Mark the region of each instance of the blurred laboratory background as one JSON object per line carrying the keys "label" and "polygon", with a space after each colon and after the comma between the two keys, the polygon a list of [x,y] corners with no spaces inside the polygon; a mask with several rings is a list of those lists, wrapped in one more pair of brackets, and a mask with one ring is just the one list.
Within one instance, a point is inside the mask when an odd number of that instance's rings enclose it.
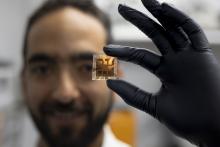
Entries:
{"label": "blurred laboratory background", "polygon": [[[0,76],[0,147],[34,147],[35,142],[38,135],[28,115],[22,100],[22,96],[19,84],[19,75],[21,64],[21,52],[22,44],[27,18],[44,0],[0,0]],[[192,144],[175,136],[156,120],[147,114],[130,107],[118,98],[118,100],[114,107],[113,112],[109,120],[109,124],[117,137],[130,144],[134,147],[192,147]],[[161,2],[166,2],[174,5],[185,12],[197,21],[205,31],[217,58],[220,60],[220,5],[219,0],[161,0]],[[119,3],[125,4],[137,9],[151,16],[145,9],[141,3],[141,0],[96,0],[96,2],[111,18],[113,25],[113,29],[114,43],[124,45],[147,48],[159,52],[148,38],[134,26],[124,20],[117,12],[117,7]],[[124,71],[124,79],[135,84],[145,90],[151,92],[155,92],[160,88],[161,84],[157,78],[147,71],[138,66],[134,66],[134,64],[124,62],[120,62],[121,66]]]}

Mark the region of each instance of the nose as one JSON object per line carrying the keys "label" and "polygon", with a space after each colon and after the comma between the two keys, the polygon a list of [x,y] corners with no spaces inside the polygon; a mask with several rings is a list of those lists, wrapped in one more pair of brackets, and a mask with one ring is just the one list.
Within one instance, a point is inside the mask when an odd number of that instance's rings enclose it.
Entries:
{"label": "nose", "polygon": [[58,101],[62,103],[68,103],[74,100],[75,100],[79,99],[80,95],[80,92],[76,82],[72,76],[71,78],[71,74],[67,71],[63,71],[58,77],[56,84],[53,92],[53,98]]}

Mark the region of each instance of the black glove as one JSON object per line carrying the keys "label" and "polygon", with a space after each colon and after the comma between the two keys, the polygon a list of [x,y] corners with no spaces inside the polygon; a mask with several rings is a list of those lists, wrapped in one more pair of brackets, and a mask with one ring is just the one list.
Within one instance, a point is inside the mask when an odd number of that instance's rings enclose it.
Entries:
{"label": "black glove", "polygon": [[104,48],[104,52],[108,55],[120,58],[119,59],[135,63],[149,70],[161,80],[162,85],[159,91],[155,94],[151,94],[140,89],[133,85],[121,80],[107,80],[107,86],[120,95],[126,103],[150,114],[163,123],[175,133],[184,138],[197,145],[203,146],[214,147],[220,146],[220,122],[220,68],[218,62],[213,54],[203,30],[190,18],[178,10],[164,3],[160,4],[154,0],[142,0],[144,5],[158,20],[160,24],[157,23],[142,13],[136,10],[123,5],[119,5],[119,11],[122,16],[136,26],[148,36],[151,38],[162,54],[158,55],[146,49],[140,49],[129,47],[109,45]]}

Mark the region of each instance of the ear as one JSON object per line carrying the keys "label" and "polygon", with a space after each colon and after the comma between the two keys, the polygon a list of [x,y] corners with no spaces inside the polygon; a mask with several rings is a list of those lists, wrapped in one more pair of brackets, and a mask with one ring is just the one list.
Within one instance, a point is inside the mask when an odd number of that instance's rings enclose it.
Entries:
{"label": "ear", "polygon": [[25,81],[24,83],[25,76],[25,73],[24,68],[23,68],[20,73],[20,77],[21,83],[22,88],[24,88]]}
{"label": "ear", "polygon": [[[25,75],[26,77],[25,73],[26,75],[25,70],[23,67],[20,73],[20,79],[21,89],[22,95],[26,95],[25,94],[25,90],[27,86],[26,87]],[[24,96],[24,97],[25,97],[26,96]]]}
{"label": "ear", "polygon": [[118,63],[117,76],[117,77],[121,78],[124,77],[124,73],[122,69],[121,68],[120,64]]}
{"label": "ear", "polygon": [[[120,78],[124,77],[124,73],[122,69],[121,68],[120,64],[118,63],[117,73],[117,77]],[[113,94],[114,102],[118,103],[116,102],[120,101],[118,97],[119,97],[114,91]]]}

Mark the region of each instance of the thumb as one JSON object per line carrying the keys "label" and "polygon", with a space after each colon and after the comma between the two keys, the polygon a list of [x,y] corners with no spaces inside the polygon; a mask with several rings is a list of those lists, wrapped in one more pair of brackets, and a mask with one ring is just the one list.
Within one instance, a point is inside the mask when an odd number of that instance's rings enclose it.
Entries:
{"label": "thumb", "polygon": [[115,92],[128,104],[138,109],[146,112],[155,117],[156,113],[156,97],[155,97],[151,94],[142,90],[131,84],[121,80],[107,80],[107,86]]}

